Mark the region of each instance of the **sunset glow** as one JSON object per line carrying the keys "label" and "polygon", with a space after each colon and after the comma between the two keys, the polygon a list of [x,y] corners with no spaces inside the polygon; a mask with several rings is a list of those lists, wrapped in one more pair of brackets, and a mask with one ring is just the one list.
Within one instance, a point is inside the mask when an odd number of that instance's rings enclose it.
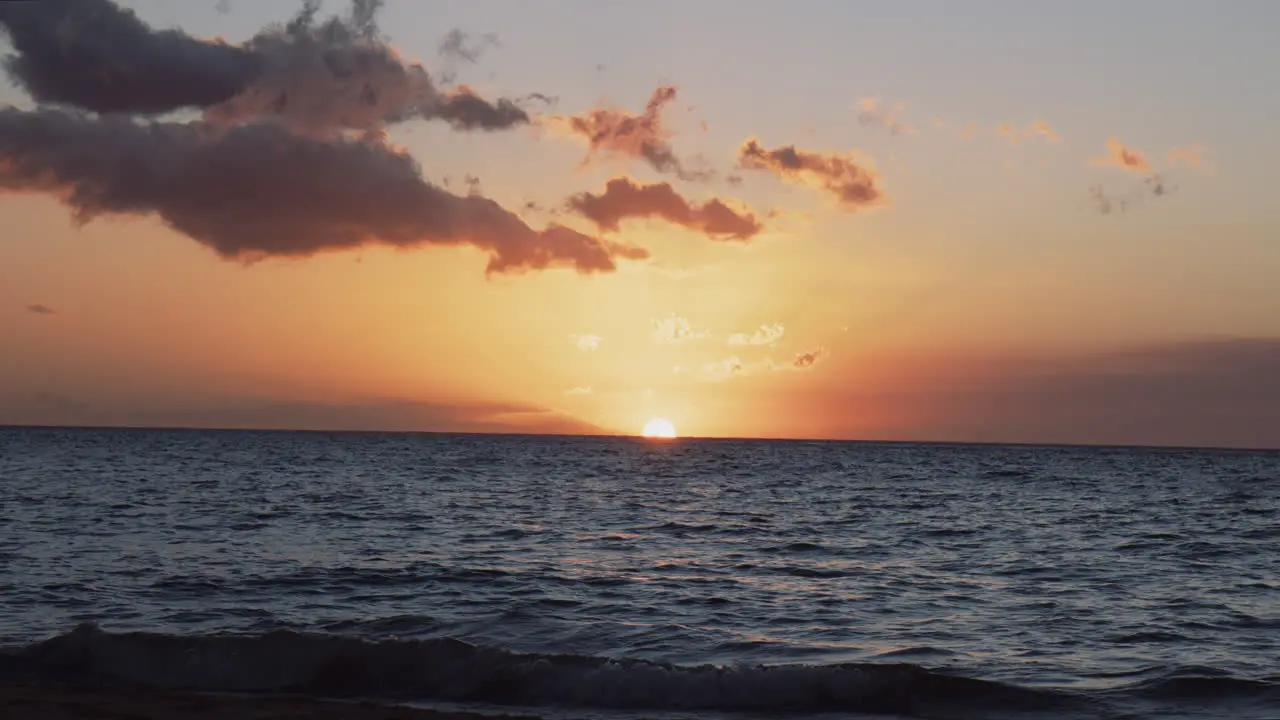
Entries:
{"label": "sunset glow", "polygon": [[[1223,15],[1212,4],[1178,6],[1176,31],[1151,23],[1146,6],[1087,6],[1069,14],[1034,4],[956,15],[947,3],[677,4],[663,0],[637,18],[612,5],[510,4],[500,13],[463,1],[364,3],[367,19],[340,1],[297,19],[297,3],[238,3],[222,14],[210,3],[107,0],[93,3],[0,3],[0,52],[11,56],[0,97],[0,423],[633,435],[639,417],[676,416],[686,436],[1211,445],[1280,445],[1280,294],[1275,288],[1280,222],[1267,188],[1280,158],[1268,109],[1280,45],[1241,29],[1275,27],[1280,5],[1254,4]],[[357,76],[336,76],[319,61],[330,43]],[[99,12],[118,21],[126,39],[98,38]],[[733,34],[701,32],[733,16]],[[1212,65],[1184,53],[1204,47]]]}
{"label": "sunset glow", "polygon": [[648,438],[675,438],[677,435],[674,425],[668,420],[661,418],[655,418],[648,421],[644,426],[642,430],[642,436]]}

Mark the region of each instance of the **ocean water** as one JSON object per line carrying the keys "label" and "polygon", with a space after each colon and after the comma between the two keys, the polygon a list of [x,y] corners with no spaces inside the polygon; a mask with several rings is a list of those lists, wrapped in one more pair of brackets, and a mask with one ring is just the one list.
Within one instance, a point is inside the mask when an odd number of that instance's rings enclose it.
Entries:
{"label": "ocean water", "polygon": [[521,712],[557,718],[793,717],[1280,718],[1280,453],[708,440],[114,430],[6,429],[0,440],[0,677],[43,675],[87,681],[226,691],[284,691]]}

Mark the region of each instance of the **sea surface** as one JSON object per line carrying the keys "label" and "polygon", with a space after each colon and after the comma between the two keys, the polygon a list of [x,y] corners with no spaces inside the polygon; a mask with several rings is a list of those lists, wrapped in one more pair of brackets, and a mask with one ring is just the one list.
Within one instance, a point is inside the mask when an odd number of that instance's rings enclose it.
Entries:
{"label": "sea surface", "polygon": [[39,675],[96,683],[380,698],[432,706],[498,709],[553,718],[833,717],[1010,718],[1280,718],[1280,453],[1179,450],[496,436],[109,430],[0,429],[0,678]]}

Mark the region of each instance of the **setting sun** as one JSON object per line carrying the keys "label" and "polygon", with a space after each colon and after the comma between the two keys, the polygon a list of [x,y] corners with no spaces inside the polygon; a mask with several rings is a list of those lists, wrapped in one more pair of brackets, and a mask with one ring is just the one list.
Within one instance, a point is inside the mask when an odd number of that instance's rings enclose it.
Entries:
{"label": "setting sun", "polygon": [[650,438],[672,438],[676,437],[676,430],[673,424],[668,420],[661,418],[655,418],[648,421],[644,426],[642,432],[642,436]]}

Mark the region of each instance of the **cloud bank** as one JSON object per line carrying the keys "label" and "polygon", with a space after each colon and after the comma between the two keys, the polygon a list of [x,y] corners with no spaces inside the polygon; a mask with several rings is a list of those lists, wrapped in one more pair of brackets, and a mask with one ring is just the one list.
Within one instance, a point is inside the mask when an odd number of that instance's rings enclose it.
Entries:
{"label": "cloud bank", "polygon": [[[64,110],[23,111],[11,108],[0,110],[0,189],[53,194],[69,207],[79,223],[106,215],[155,215],[171,227],[231,259],[309,255],[324,250],[352,248],[369,243],[406,247],[426,244],[471,245],[489,253],[488,273],[564,266],[587,272],[612,271],[619,248],[559,225],[538,232],[493,201],[478,195],[457,196],[425,182],[413,157],[382,145],[345,139],[323,141],[291,134],[277,124],[241,125],[211,137],[196,125],[136,121],[120,116],[95,117]],[[638,248],[624,251],[638,256]]]}
{"label": "cloud bank", "polygon": [[0,3],[0,21],[16,52],[5,63],[11,78],[38,102],[72,106],[98,113],[159,115],[185,109],[205,110],[207,120],[231,124],[271,116],[310,133],[339,129],[370,130],[385,123],[417,119],[439,119],[463,130],[496,130],[529,123],[529,115],[512,100],[486,101],[465,88],[449,92],[438,87],[421,64],[405,62],[382,38],[375,21],[383,0],[353,0],[348,15],[317,22],[320,0],[305,0],[302,10],[285,25],[264,29],[242,45],[194,38],[179,30],[156,30],[110,0],[45,0]]}
{"label": "cloud bank", "polygon": [[[377,132],[384,123],[418,119],[442,119],[458,130],[497,130],[529,122],[528,115],[511,100],[487,101],[464,86],[448,91],[438,89],[422,66],[403,62],[381,37],[374,21],[381,0],[353,0],[348,16],[317,23],[318,2],[310,0],[287,25],[264,30],[242,46],[197,39],[176,30],[156,31],[108,0],[46,0],[0,4],[0,21],[16,52],[6,61],[9,74],[43,106],[31,111],[0,108],[0,190],[51,194],[68,206],[79,224],[107,215],[151,215],[230,260],[303,255],[370,244],[408,247],[431,244],[475,246],[490,255],[486,274],[561,267],[587,272],[612,272],[616,258],[641,259],[649,255],[641,248],[600,240],[557,224],[538,231],[474,189],[461,197],[426,182],[415,160],[383,144]],[[204,110],[200,122],[167,122],[151,117],[182,109]]]}

